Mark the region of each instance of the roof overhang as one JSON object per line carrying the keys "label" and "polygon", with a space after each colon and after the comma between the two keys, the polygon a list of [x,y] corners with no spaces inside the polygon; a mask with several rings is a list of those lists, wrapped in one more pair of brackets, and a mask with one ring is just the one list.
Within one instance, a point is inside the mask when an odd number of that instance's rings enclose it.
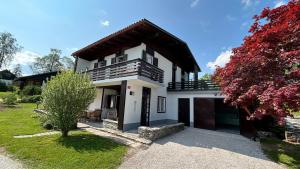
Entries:
{"label": "roof overhang", "polygon": [[98,41],[87,46],[73,53],[72,56],[76,56],[89,61],[109,55],[121,50],[127,49],[144,43],[158,52],[187,71],[191,72],[196,71],[201,71],[199,66],[196,61],[192,53],[186,43],[180,39],[159,27],[146,19],[143,19],[135,23]]}

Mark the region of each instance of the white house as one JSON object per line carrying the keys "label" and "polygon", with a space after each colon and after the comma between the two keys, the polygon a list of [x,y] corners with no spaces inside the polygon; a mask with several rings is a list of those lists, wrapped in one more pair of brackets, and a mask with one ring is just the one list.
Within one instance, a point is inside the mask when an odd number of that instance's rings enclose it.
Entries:
{"label": "white house", "polygon": [[[135,23],[79,50],[72,54],[76,59],[75,70],[78,72],[85,72],[89,73],[93,82],[97,88],[97,95],[94,101],[89,107],[89,111],[94,111],[96,110],[101,112],[101,119],[111,119],[116,121],[119,130],[128,130],[142,125],[145,126],[156,124],[162,124],[176,122],[183,122],[188,126],[213,129],[217,127],[218,119],[224,119],[220,123],[227,123],[234,126],[239,126],[239,119],[238,115],[227,107],[227,115],[222,114],[218,115],[220,105],[226,108],[222,101],[223,97],[220,94],[218,86],[208,81],[198,80],[198,73],[200,69],[192,53],[186,43],[173,35],[147,20],[143,19]],[[193,76],[193,80],[189,79]]]}

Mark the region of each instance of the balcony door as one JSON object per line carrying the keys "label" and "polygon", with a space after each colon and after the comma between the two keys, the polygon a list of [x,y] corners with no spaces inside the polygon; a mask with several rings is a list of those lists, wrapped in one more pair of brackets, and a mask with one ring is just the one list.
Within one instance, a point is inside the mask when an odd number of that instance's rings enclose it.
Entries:
{"label": "balcony door", "polygon": [[150,112],[150,105],[151,93],[151,89],[146,87],[143,87],[142,99],[141,110],[141,121],[140,125],[143,126],[149,126]]}

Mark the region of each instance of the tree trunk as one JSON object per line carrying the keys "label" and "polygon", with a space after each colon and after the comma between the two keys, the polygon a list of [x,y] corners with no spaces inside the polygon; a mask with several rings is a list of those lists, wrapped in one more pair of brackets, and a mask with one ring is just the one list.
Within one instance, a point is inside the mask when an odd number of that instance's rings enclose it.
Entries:
{"label": "tree trunk", "polygon": [[68,135],[68,131],[66,130],[62,130],[61,133],[62,131],[62,135],[63,137],[67,137]]}

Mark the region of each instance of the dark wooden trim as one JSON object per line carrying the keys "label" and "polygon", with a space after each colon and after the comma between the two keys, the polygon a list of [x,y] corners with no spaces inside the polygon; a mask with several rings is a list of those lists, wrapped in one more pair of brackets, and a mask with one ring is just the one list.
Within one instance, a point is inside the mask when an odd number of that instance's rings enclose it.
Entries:
{"label": "dark wooden trim", "polygon": [[119,108],[118,113],[119,113],[118,120],[118,128],[119,130],[123,130],[124,118],[125,107],[126,95],[127,84],[127,80],[125,80],[121,82],[120,98]]}
{"label": "dark wooden trim", "polygon": [[126,61],[118,63],[117,63],[110,65],[87,71],[90,75],[92,80],[95,81],[124,77],[136,75],[139,75],[150,79],[154,81],[159,81],[157,82],[163,83],[164,77],[164,71],[153,65],[144,61],[145,60],[139,59],[135,59],[133,60]]}
{"label": "dark wooden trim", "polygon": [[101,109],[103,109],[104,97],[105,88],[103,86],[102,90],[102,94],[101,105]]}
{"label": "dark wooden trim", "polygon": [[[157,101],[157,113],[166,113],[166,97],[162,96],[158,96]],[[165,108],[164,107],[165,111],[161,112],[158,110],[159,106],[159,102],[158,101],[160,97],[163,98],[165,98],[165,106],[164,104]]]}
{"label": "dark wooden trim", "polygon": [[76,72],[78,61],[78,56],[75,57],[74,72]]}
{"label": "dark wooden trim", "polygon": [[205,91],[218,91],[220,90],[220,86],[219,86],[210,80],[199,80],[197,81],[190,81],[178,82],[172,83],[174,82],[169,82],[168,85],[167,90],[170,91],[192,91],[196,90]]}

